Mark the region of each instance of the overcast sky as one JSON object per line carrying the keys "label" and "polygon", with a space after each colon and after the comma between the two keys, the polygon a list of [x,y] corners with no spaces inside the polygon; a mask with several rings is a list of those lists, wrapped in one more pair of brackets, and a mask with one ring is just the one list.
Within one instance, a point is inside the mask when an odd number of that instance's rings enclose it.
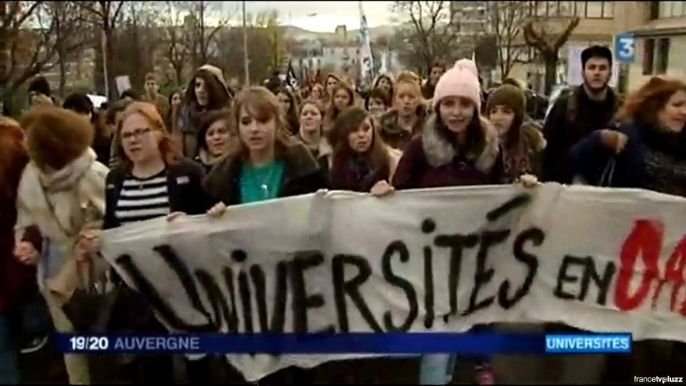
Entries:
{"label": "overcast sky", "polygon": [[[284,24],[289,24],[309,30],[320,32],[334,32],[336,26],[344,24],[350,29],[357,29],[360,25],[359,8],[358,1],[333,1],[329,2],[321,1],[248,1],[245,9],[249,13],[255,13],[274,9],[278,11],[280,21]],[[392,23],[392,15],[389,8],[393,1],[363,1],[362,6],[370,27],[388,24]],[[224,11],[231,12],[241,12],[241,1],[223,1]]]}

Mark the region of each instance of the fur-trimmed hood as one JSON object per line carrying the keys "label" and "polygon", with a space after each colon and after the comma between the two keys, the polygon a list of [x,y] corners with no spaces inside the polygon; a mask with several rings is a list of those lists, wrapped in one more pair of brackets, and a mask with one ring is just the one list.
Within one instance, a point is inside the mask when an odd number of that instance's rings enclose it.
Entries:
{"label": "fur-trimmed hood", "polygon": [[[436,124],[436,116],[435,114],[427,119],[422,132],[422,143],[427,162],[433,167],[438,167],[450,163],[458,155],[453,145],[444,140],[439,133]],[[479,154],[465,154],[466,158],[474,160],[476,168],[483,172],[489,171],[496,163],[499,152],[497,130],[493,127],[489,121],[480,116],[481,127],[485,134],[486,144],[483,151]]]}

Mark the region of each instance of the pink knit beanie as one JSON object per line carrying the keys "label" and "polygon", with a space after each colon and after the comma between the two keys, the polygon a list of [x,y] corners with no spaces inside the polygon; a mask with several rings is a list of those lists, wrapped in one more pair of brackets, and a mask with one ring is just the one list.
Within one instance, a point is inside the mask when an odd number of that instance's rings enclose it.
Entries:
{"label": "pink knit beanie", "polygon": [[440,101],[445,98],[450,96],[463,97],[472,101],[476,106],[479,112],[481,108],[481,91],[478,76],[478,71],[476,65],[472,60],[466,59],[461,59],[455,63],[454,67],[443,74],[439,80],[436,86],[433,98],[433,107],[436,109]]}

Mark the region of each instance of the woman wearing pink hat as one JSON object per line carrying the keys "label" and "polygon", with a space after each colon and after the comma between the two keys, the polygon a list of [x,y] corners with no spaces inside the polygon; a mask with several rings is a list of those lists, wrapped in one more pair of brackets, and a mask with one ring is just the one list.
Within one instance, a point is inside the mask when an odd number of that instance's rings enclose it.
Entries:
{"label": "woman wearing pink hat", "polygon": [[[499,154],[498,135],[494,127],[480,115],[482,101],[477,69],[473,61],[462,59],[441,77],[436,86],[432,103],[434,113],[426,122],[420,135],[415,136],[407,145],[395,173],[391,186],[376,185],[371,193],[377,196],[389,194],[394,189],[408,189],[497,184],[506,179]],[[457,355],[445,354],[423,355],[420,371],[420,384],[446,384],[451,381]],[[477,384],[493,384],[493,378],[487,358],[478,356],[476,378]]]}

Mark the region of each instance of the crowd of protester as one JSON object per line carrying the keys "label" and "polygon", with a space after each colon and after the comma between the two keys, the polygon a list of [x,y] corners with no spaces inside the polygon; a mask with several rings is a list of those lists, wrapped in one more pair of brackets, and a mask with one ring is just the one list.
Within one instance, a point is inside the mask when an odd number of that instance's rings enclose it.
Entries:
{"label": "crowd of protester", "polygon": [[[30,109],[17,121],[7,117],[0,118],[0,338],[0,383],[18,383],[17,359],[20,353],[38,350],[44,345],[49,324],[62,333],[79,330],[66,311],[82,281],[84,267],[96,264],[100,231],[163,216],[171,221],[184,214],[203,214],[219,218],[230,206],[316,192],[321,189],[337,189],[371,193],[380,199],[402,189],[521,183],[534,189],[539,181],[612,187],[642,188],[680,196],[686,196],[686,156],[683,129],[686,122],[686,85],[680,80],[654,77],[623,100],[608,86],[613,58],[609,49],[593,45],[582,53],[583,85],[571,89],[555,102],[542,130],[527,112],[527,93],[516,82],[508,81],[485,96],[475,63],[464,58],[448,69],[439,64],[432,67],[425,83],[413,72],[379,75],[362,98],[346,77],[330,73],[322,83],[295,90],[275,77],[265,87],[251,86],[236,92],[228,87],[221,70],[208,64],[199,68],[184,90],[175,90],[167,97],[160,95],[154,73],[146,75],[143,95],[131,92],[97,110],[86,94],[72,94],[58,107],[43,77],[30,84]],[[675,357],[684,353],[682,345],[661,340],[637,343],[636,349],[650,354],[639,362],[629,359],[611,367],[615,374],[636,374],[639,368],[674,375]],[[172,382],[178,358],[158,356],[127,359],[131,382]],[[423,355],[417,380],[423,384],[446,384],[451,380],[457,357],[446,354]],[[231,373],[226,362],[214,357],[182,359],[192,383],[210,382],[213,375]],[[88,358],[80,354],[63,356],[70,383],[87,384],[94,381]],[[311,370],[288,368],[265,378],[259,383],[311,382]],[[460,358],[473,364],[476,383],[496,383],[488,357]],[[165,331],[153,316],[137,327],[137,331]],[[364,366],[350,367],[349,371],[363,371]],[[144,305],[141,315],[152,311]]]}

